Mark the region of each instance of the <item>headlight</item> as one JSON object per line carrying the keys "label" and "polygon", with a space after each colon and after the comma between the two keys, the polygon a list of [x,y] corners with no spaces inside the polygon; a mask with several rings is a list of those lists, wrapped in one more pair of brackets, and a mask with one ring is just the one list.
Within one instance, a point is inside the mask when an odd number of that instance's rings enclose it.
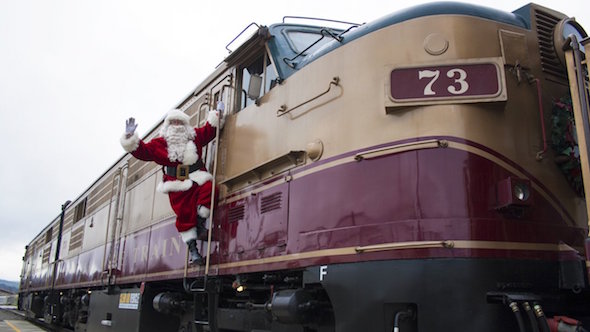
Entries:
{"label": "headlight", "polygon": [[530,190],[527,184],[525,183],[515,183],[513,187],[513,191],[514,197],[522,202],[523,202],[527,201],[530,196]]}
{"label": "headlight", "polygon": [[530,180],[526,179],[511,177],[509,177],[499,181],[496,185],[496,209],[502,209],[512,207],[520,207],[532,205],[531,185]]}
{"label": "headlight", "polygon": [[558,23],[554,30],[553,37],[553,43],[555,50],[562,65],[565,67],[565,54],[563,48],[566,43],[567,39],[570,35],[574,35],[578,41],[580,50],[585,54],[584,46],[580,42],[588,36],[584,29],[581,26],[581,25],[571,18],[566,18]]}

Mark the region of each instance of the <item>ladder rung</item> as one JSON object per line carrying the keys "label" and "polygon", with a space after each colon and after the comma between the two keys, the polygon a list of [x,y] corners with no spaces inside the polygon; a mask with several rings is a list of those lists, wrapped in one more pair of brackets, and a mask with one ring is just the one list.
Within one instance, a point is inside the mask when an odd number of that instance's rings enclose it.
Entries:
{"label": "ladder rung", "polygon": [[194,323],[198,325],[209,325],[209,323],[210,322],[206,321],[195,320]]}

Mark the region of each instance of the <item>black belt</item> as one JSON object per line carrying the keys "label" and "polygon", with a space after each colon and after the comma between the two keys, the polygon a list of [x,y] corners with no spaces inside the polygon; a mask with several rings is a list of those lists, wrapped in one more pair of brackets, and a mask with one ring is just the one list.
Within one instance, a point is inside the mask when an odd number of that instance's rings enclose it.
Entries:
{"label": "black belt", "polygon": [[189,174],[202,168],[203,167],[203,163],[200,158],[197,162],[191,165],[178,165],[175,167],[171,167],[169,166],[163,167],[164,173],[168,175],[176,178],[179,180],[184,180],[188,178]]}

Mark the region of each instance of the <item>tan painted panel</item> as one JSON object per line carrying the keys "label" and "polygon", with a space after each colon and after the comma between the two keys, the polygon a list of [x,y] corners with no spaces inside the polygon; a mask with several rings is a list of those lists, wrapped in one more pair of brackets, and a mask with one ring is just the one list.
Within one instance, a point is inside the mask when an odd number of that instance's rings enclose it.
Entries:
{"label": "tan painted panel", "polygon": [[69,246],[71,234],[71,229],[70,229],[63,231],[61,242],[60,252],[60,256],[63,258],[68,257],[70,254],[69,250]]}
{"label": "tan painted panel", "polygon": [[138,184],[127,191],[125,199],[125,207],[122,230],[123,234],[127,234],[140,229],[149,225],[152,219],[152,207],[154,199],[154,194],[156,186],[156,173],[146,178],[138,183]]}
{"label": "tan painted panel", "polygon": [[[156,191],[154,196],[153,213],[153,220],[158,221],[163,219],[175,215],[170,205],[168,195],[160,192]],[[158,183],[162,181],[161,176],[156,176],[156,182]]]}
{"label": "tan painted panel", "polygon": [[84,237],[82,251],[85,251],[96,247],[101,245],[105,243],[105,238],[108,226],[108,218],[109,206],[107,205],[102,208],[92,215],[86,218],[85,223]]}

